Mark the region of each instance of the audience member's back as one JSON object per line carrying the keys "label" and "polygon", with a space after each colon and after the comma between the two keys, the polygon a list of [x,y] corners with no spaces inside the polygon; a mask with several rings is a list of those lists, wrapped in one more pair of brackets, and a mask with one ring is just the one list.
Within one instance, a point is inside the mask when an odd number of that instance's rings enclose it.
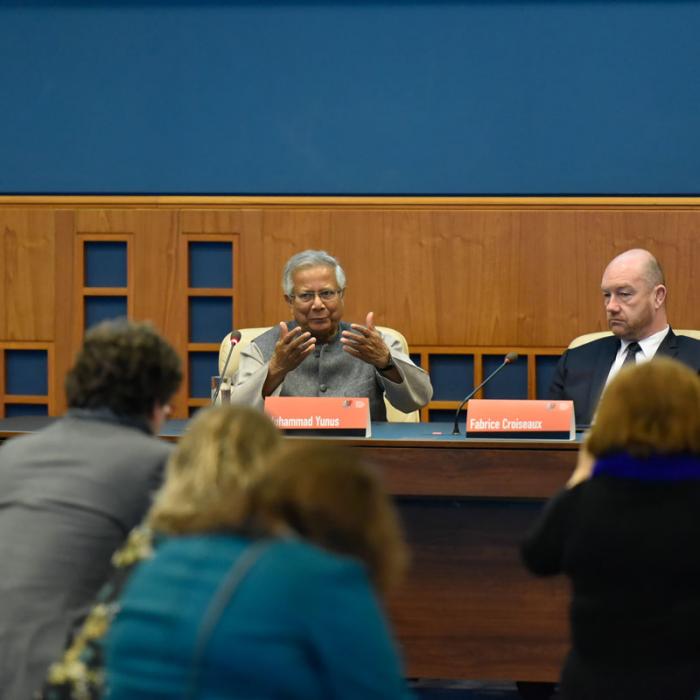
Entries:
{"label": "audience member's back", "polygon": [[525,563],[535,573],[545,576],[564,572],[572,581],[571,627],[572,647],[562,671],[561,697],[566,700],[693,700],[700,683],[700,593],[700,552],[697,545],[700,534],[700,381],[694,371],[671,359],[661,358],[621,370],[604,392],[594,425],[584,444],[578,466],[567,489],[552,499],[522,546]]}
{"label": "audience member's back", "polygon": [[108,573],[110,558],[132,527],[139,523],[150,504],[150,497],[159,484],[170,447],[151,436],[167,413],[167,403],[180,381],[179,361],[173,350],[148,326],[119,322],[100,325],[86,335],[85,344],[67,380],[69,414],[33,435],[11,440],[0,449],[0,559],[3,563],[0,590],[0,696],[5,700],[26,700],[40,687],[48,664],[58,655],[75,620],[92,599]]}
{"label": "audience member's back", "polygon": [[[182,698],[268,700],[285,697],[291,700],[392,699],[407,698],[400,662],[375,591],[391,585],[404,568],[404,548],[392,509],[374,474],[358,465],[355,457],[331,448],[307,447],[277,457],[248,493],[249,505],[238,512],[232,507],[222,521],[178,530],[159,547],[154,557],[140,566],[128,584],[107,643],[107,699],[146,700]],[[165,501],[161,499],[161,516],[152,513],[150,523],[156,529],[173,531],[163,519]],[[227,589],[225,583],[235,579],[243,562],[253,562],[236,585]]]}

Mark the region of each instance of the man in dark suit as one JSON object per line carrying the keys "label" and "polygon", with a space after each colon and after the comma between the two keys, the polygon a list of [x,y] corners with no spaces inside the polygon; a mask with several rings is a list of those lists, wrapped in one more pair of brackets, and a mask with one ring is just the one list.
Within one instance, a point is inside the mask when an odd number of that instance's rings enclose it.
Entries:
{"label": "man in dark suit", "polygon": [[28,700],[42,684],[48,665],[60,656],[68,633],[80,612],[91,603],[110,571],[110,558],[132,528],[140,523],[161,480],[163,468],[170,453],[169,445],[155,437],[169,412],[169,401],[181,381],[180,361],[173,348],[148,325],[119,321],[103,323],[90,330],[66,382],[69,412],[37,433],[9,440],[0,450],[0,640],[0,699],[5,700]]}
{"label": "man in dark suit", "polygon": [[652,359],[656,353],[674,358],[700,371],[700,341],[688,337],[675,335],[668,323],[665,304],[667,293],[662,270],[658,262],[650,252],[640,249],[631,249],[617,256],[608,265],[604,272],[601,285],[608,324],[612,335],[566,351],[559,360],[548,394],[551,399],[574,401],[577,426],[590,425],[602,391],[623,365],[632,362],[643,362]]}

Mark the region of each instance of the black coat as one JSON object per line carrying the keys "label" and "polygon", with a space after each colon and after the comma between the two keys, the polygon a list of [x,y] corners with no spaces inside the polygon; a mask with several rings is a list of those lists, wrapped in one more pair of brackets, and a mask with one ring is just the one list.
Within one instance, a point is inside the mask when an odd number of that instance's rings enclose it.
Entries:
{"label": "black coat", "polygon": [[[591,422],[611,367],[620,347],[620,340],[614,336],[609,336],[566,351],[560,358],[548,391],[548,398],[555,400],[574,400],[576,424],[588,426]],[[674,358],[700,372],[700,341],[686,336],[676,336],[670,328],[668,333],[657,350],[657,355]]]}
{"label": "black coat", "polygon": [[649,482],[609,476],[596,476],[553,498],[523,544],[522,553],[526,566],[537,575],[567,574],[572,582],[571,622],[572,648],[562,673],[562,696],[564,700],[693,700],[700,687],[700,495],[700,479],[663,482]]}

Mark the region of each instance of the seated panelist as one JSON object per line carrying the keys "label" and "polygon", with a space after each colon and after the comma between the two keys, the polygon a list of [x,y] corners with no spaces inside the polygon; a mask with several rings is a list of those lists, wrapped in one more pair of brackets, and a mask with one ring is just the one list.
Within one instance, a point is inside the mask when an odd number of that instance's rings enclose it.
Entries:
{"label": "seated panelist", "polygon": [[407,413],[425,406],[432,396],[432,388],[428,374],[414,364],[404,352],[398,339],[375,328],[373,311],[368,313],[364,325],[341,321],[344,309],[345,274],[337,260],[324,251],[307,250],[294,255],[287,263],[283,272],[282,286],[293,320],[284,322],[264,333],[242,350],[232,401],[262,408],[266,396],[360,396],[369,398],[372,421],[386,421],[384,394],[393,406]]}
{"label": "seated panelist", "polygon": [[604,272],[601,285],[608,325],[613,335],[567,350],[560,359],[549,389],[548,398],[558,400],[574,400],[577,425],[587,425],[591,423],[603,390],[624,365],[649,361],[656,355],[674,358],[696,370],[700,370],[700,341],[686,336],[676,336],[668,323],[665,303],[667,294],[663,272],[656,258],[648,251],[641,249],[631,249],[617,256],[608,265]]}

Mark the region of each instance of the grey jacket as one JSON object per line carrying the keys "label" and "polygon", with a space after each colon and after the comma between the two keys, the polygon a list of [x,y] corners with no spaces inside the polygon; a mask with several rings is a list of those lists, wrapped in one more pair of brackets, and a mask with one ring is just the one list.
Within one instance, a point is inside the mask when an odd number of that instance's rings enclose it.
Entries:
{"label": "grey jacket", "polygon": [[132,528],[141,521],[162,478],[162,471],[171,447],[133,425],[127,425],[108,412],[75,411],[35,434],[8,440],[0,450],[0,607],[0,697],[4,700],[28,700],[41,685],[48,665],[58,658],[75,619],[91,603],[110,572],[110,558]]}
{"label": "grey jacket", "polygon": [[[339,341],[341,330],[350,330],[350,324],[341,321],[339,332],[331,342],[321,345],[294,370],[287,374],[281,385],[272,394],[276,396],[328,396],[367,397],[370,402],[370,413],[373,421],[386,421],[386,408],[383,400],[384,394],[393,406],[407,414],[427,404],[432,396],[432,388],[428,374],[414,364],[402,350],[400,341],[394,336],[383,334],[383,338],[388,347],[403,381],[397,384],[385,378],[372,366],[344,352]],[[232,394],[232,401],[263,408],[262,388],[267,375],[269,363],[281,330],[276,326],[262,334],[246,347],[242,349],[237,377]],[[288,322],[289,329],[296,327],[296,323]]]}

